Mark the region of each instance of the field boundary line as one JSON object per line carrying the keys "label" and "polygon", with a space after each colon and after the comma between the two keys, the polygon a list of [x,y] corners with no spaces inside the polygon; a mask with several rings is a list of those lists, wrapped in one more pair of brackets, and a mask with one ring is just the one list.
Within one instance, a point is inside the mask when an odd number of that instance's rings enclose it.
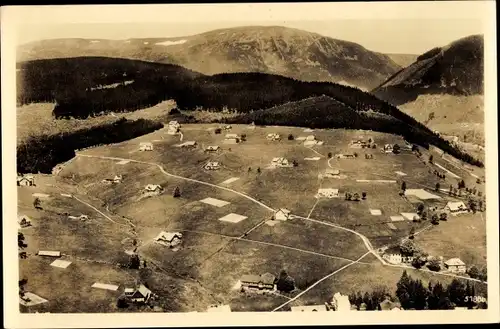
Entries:
{"label": "field boundary line", "polygon": [[320,283],[329,278],[348,267],[357,263],[363,258],[371,252],[369,251],[368,251],[356,260],[338,269],[322,278],[316,282],[288,301],[282,304],[271,311],[272,312],[274,312],[278,310],[292,302],[298,299],[298,298],[306,293],[316,286]]}

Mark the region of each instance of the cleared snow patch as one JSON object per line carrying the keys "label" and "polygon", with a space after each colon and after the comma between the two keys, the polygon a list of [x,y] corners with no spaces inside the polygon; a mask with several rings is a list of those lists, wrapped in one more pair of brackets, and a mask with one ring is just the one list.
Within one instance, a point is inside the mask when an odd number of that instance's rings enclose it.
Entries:
{"label": "cleared snow patch", "polygon": [[175,45],[183,44],[188,41],[184,39],[183,40],[171,41],[167,41],[169,40],[162,42],[156,43],[156,45],[168,46]]}
{"label": "cleared snow patch", "polygon": [[402,216],[390,216],[391,221],[396,222],[404,221],[406,219]]}
{"label": "cleared snow patch", "polygon": [[423,189],[408,189],[405,191],[405,195],[412,195],[422,200],[435,199],[440,199],[442,198],[438,196],[430,193],[426,191]]}
{"label": "cleared snow patch", "polygon": [[231,203],[226,201],[225,201],[209,197],[202,200],[200,200],[200,202],[218,207],[222,207],[227,205]]}
{"label": "cleared snow patch", "polygon": [[240,179],[241,178],[235,177],[231,177],[233,178],[230,178],[222,182],[221,184],[229,184],[234,182]]}
{"label": "cleared snow patch", "polygon": [[48,302],[47,301],[47,300],[33,293],[29,292],[25,292],[24,297],[25,295],[25,299],[20,298],[20,304],[24,306],[32,306],[44,303]]}
{"label": "cleared snow patch", "polygon": [[43,198],[47,198],[51,196],[49,194],[41,193],[33,193],[32,196],[34,197]]}
{"label": "cleared snow patch", "polygon": [[369,210],[371,214],[371,215],[378,216],[382,214],[381,211],[382,210],[376,209],[369,209]]}
{"label": "cleared snow patch", "polygon": [[67,194],[61,193],[60,195],[64,197],[72,198],[72,195],[71,194]]}
{"label": "cleared snow patch", "polygon": [[120,165],[124,165],[129,163],[131,161],[127,160],[122,160],[116,164]]}
{"label": "cleared snow patch", "polygon": [[400,176],[406,176],[407,174],[403,172],[399,171],[395,171],[396,174]]}
{"label": "cleared snow patch", "polygon": [[401,213],[402,216],[407,220],[413,221],[413,220],[415,217],[419,218],[418,214],[416,213]]}
{"label": "cleared snow patch", "polygon": [[392,223],[387,223],[387,225],[390,229],[395,230],[397,230],[396,226]]}
{"label": "cleared snow patch", "polygon": [[96,288],[108,290],[114,291],[118,290],[119,286],[110,284],[105,284],[96,282],[90,287]]}
{"label": "cleared snow patch", "polygon": [[304,160],[311,161],[317,161],[321,159],[320,157],[306,157],[308,158],[304,158]]}
{"label": "cleared snow patch", "polygon": [[73,262],[62,260],[58,259],[56,260],[50,264],[52,266],[65,269],[66,268]]}
{"label": "cleared snow patch", "polygon": [[221,221],[233,223],[237,223],[249,217],[245,216],[243,216],[238,214],[232,213],[229,214],[225,216],[218,219]]}
{"label": "cleared snow patch", "polygon": [[301,137],[297,137],[296,140],[298,141],[302,141],[306,140],[306,137],[304,136],[299,136]]}

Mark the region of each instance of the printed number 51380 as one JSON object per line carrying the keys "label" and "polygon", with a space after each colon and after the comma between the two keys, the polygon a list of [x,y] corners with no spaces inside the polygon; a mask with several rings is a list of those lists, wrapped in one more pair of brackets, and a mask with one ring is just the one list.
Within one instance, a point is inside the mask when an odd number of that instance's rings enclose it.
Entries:
{"label": "printed number 51380", "polygon": [[482,296],[465,296],[465,302],[473,302],[475,303],[486,302],[486,298]]}

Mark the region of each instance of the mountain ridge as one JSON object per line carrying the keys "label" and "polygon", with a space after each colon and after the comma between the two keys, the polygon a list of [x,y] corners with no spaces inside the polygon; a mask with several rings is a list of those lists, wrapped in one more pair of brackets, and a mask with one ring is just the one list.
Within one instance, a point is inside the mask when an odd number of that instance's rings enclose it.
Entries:
{"label": "mountain ridge", "polygon": [[120,40],[88,39],[55,39],[28,43],[19,47],[17,61],[86,56],[99,56],[134,59],[180,65],[192,70],[209,75],[221,73],[250,72],[257,72],[281,75],[305,81],[317,81],[334,82],[358,87],[365,90],[374,88],[402,68],[387,55],[371,51],[356,43],[327,37],[317,33],[280,26],[242,26],[242,27],[218,29],[189,36],[169,38],[135,38]]}

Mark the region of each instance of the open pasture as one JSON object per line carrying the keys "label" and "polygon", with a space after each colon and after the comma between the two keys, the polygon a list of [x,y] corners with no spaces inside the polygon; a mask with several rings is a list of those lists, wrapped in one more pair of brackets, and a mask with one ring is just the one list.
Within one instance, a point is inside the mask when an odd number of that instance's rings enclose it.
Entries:
{"label": "open pasture", "polygon": [[486,225],[484,212],[475,214],[469,213],[453,217],[449,217],[447,221],[440,221],[440,224],[422,233],[415,237],[415,242],[431,255],[443,256],[445,260],[457,257],[466,263],[467,267],[474,265],[480,268],[486,264]]}
{"label": "open pasture", "polygon": [[[345,296],[356,291],[365,292],[369,292],[373,290],[377,287],[386,287],[389,292],[394,296],[396,289],[396,285],[402,275],[403,269],[395,267],[385,266],[375,263],[371,265],[361,264],[354,264],[348,267],[322,282],[296,300],[292,305],[303,305],[322,304],[325,302],[330,301],[335,293],[339,292]],[[406,271],[411,277],[421,279],[426,288],[430,280],[434,283],[439,281],[443,284],[449,284],[453,278],[416,270],[410,268]]]}
{"label": "open pasture", "polygon": [[223,296],[227,296],[231,289],[244,274],[255,274],[260,275],[268,272],[278,276],[281,270],[285,269],[289,275],[293,277],[297,288],[302,290],[323,277],[348,263],[347,261],[331,259],[300,252],[267,245],[262,245],[247,241],[242,240],[240,241],[234,241],[225,248],[204,262],[199,268],[200,280],[204,286]]}
{"label": "open pasture", "polygon": [[366,252],[366,248],[360,238],[352,233],[339,229],[321,224],[301,219],[295,218],[277,224],[272,227],[267,225],[263,225],[248,234],[247,239],[262,241],[324,254],[344,258],[355,260]]}

